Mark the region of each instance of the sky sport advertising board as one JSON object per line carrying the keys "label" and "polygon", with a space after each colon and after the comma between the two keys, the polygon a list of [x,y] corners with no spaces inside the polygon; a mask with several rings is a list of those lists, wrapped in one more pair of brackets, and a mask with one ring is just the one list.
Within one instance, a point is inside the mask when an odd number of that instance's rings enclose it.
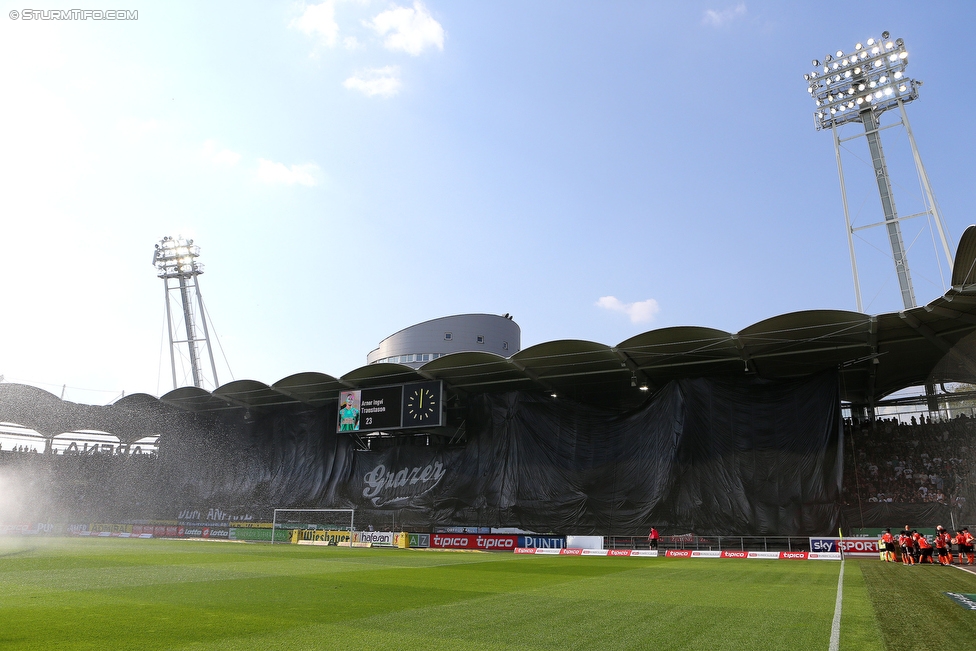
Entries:
{"label": "sky sport advertising board", "polygon": [[816,538],[810,537],[810,552],[825,552],[836,553],[842,550],[845,554],[862,555],[878,555],[879,551],[878,546],[878,542],[876,538],[850,538],[826,537]]}
{"label": "sky sport advertising board", "polygon": [[340,393],[337,421],[337,432],[366,432],[442,426],[443,414],[442,404],[443,398],[442,381],[429,381],[400,385],[379,387],[357,390],[348,390]]}

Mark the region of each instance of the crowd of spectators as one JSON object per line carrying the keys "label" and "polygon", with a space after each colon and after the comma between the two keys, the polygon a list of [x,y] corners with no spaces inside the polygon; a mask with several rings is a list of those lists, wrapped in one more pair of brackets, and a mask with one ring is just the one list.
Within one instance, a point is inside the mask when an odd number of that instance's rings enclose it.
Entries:
{"label": "crowd of spectators", "polygon": [[881,502],[894,503],[936,503],[963,509],[970,500],[976,466],[971,460],[976,449],[976,419],[964,415],[949,419],[934,419],[921,414],[903,421],[896,418],[878,419],[873,422],[859,422],[848,420],[845,424],[845,465],[843,495],[845,504]]}

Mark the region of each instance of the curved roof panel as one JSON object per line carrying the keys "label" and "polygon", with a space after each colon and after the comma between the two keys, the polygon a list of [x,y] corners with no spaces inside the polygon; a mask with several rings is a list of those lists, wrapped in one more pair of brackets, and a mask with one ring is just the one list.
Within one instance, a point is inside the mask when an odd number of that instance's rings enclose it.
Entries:
{"label": "curved roof panel", "polygon": [[304,372],[295,374],[282,379],[272,385],[275,390],[296,400],[311,405],[320,405],[332,399],[345,387],[338,379],[326,374],[314,372]]}
{"label": "curved roof panel", "polygon": [[251,408],[269,407],[297,403],[298,401],[261,382],[250,380],[238,380],[223,385],[214,390],[213,395],[235,405]]}
{"label": "curved roof panel", "polygon": [[486,387],[504,387],[509,390],[532,388],[532,380],[508,359],[492,353],[482,352],[461,352],[444,356],[423,365],[420,371],[436,379],[442,380],[449,385],[468,392],[477,392],[484,391]]}
{"label": "curved roof panel", "polygon": [[404,365],[388,363],[377,363],[360,367],[341,377],[341,381],[346,384],[346,388],[364,388],[419,381],[425,379],[418,371]]}
{"label": "curved roof panel", "polygon": [[649,331],[630,338],[618,345],[616,349],[630,358],[653,383],[659,384],[673,377],[679,377],[726,374],[732,372],[741,372],[743,364],[731,333],[711,328],[688,326],[676,326]]}
{"label": "curved roof panel", "polygon": [[154,410],[162,408],[163,405],[157,397],[144,393],[134,393],[121,398],[112,404],[113,407],[143,412],[147,409]]}
{"label": "curved roof panel", "polygon": [[204,389],[190,386],[175,389],[160,397],[160,401],[187,411],[208,411],[226,409],[232,407],[226,401],[218,399]]}
{"label": "curved roof panel", "polygon": [[770,318],[750,326],[738,333],[735,338],[745,360],[749,360],[763,377],[778,378],[803,376],[836,367],[871,354],[870,337],[873,326],[871,317],[857,312],[830,310],[815,310],[790,313]]}
{"label": "curved roof panel", "polygon": [[976,226],[971,225],[964,232],[958,245],[952,270],[951,283],[952,287],[960,290],[976,285]]}
{"label": "curved roof panel", "polygon": [[569,375],[588,375],[596,373],[619,372],[624,365],[620,359],[608,345],[583,340],[560,340],[538,344],[523,350],[510,357],[513,361],[543,379],[563,377]]}

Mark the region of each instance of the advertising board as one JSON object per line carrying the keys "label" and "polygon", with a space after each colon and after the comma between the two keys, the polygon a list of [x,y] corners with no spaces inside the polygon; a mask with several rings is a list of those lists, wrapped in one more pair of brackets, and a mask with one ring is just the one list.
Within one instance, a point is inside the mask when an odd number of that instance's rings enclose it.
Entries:
{"label": "advertising board", "polygon": [[559,548],[566,547],[566,541],[565,537],[553,536],[523,535],[518,535],[518,547],[539,548]]}
{"label": "advertising board", "polygon": [[807,560],[808,555],[807,552],[799,551],[786,551],[779,553],[779,558],[787,560]]}
{"label": "advertising board", "polygon": [[810,537],[810,548],[811,552],[838,552],[842,551],[847,554],[862,555],[877,555],[879,552],[877,539],[873,538],[851,538],[825,537],[816,538]]}
{"label": "advertising board", "polygon": [[518,535],[490,535],[446,534],[431,534],[430,539],[430,547],[445,549],[462,549],[508,551],[516,549],[518,541]]}
{"label": "advertising board", "polygon": [[376,546],[394,546],[396,543],[396,533],[392,532],[358,531],[353,533],[352,538],[352,543],[370,544]]}
{"label": "advertising board", "polygon": [[568,535],[566,541],[566,546],[571,548],[590,549],[602,549],[604,546],[604,540],[602,536],[594,536]]}

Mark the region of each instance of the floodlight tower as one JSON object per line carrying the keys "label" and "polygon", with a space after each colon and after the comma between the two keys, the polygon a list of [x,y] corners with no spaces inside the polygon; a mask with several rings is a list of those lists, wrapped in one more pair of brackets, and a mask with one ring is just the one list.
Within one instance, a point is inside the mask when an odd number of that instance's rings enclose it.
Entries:
{"label": "floodlight tower", "polygon": [[[206,316],[199,284],[199,277],[203,272],[203,265],[196,261],[201,252],[199,246],[193,244],[193,239],[175,238],[167,236],[155,245],[153,261],[158,277],[163,279],[173,384],[174,389],[178,387],[177,374],[177,352],[182,357],[184,349],[188,358],[194,387],[203,388],[204,381],[198,347],[201,343],[206,349],[211,366],[213,388],[217,387],[217,376],[214,358],[210,342]],[[172,291],[179,291],[179,305],[181,310],[184,339],[179,338],[179,322],[175,323],[170,297]],[[194,301],[191,293],[195,295],[197,311],[194,314]],[[202,333],[202,338],[198,334],[198,324]]]}
{"label": "floodlight tower", "polygon": [[[830,129],[833,135],[848,237],[858,312],[863,312],[854,246],[853,233],[858,230],[882,225],[886,226],[904,307],[908,309],[915,307],[916,303],[899,221],[929,214],[935,222],[950,269],[952,264],[952,254],[948,244],[944,224],[916,146],[904,105],[916,99],[921,82],[906,77],[905,70],[909,59],[902,38],[891,40],[886,30],[879,39],[869,38],[865,44],[858,43],[848,55],[839,49],[834,56],[827,54],[823,61],[813,60],[814,71],[804,75],[810,93],[816,103],[815,124],[817,130]],[[908,137],[918,175],[924,188],[926,211],[902,217],[898,216],[880,137],[879,120],[881,113],[897,107]],[[862,135],[867,139],[884,215],[884,222],[852,229],[841,156],[841,143]],[[862,122],[865,133],[841,140],[837,127],[854,122]]]}

